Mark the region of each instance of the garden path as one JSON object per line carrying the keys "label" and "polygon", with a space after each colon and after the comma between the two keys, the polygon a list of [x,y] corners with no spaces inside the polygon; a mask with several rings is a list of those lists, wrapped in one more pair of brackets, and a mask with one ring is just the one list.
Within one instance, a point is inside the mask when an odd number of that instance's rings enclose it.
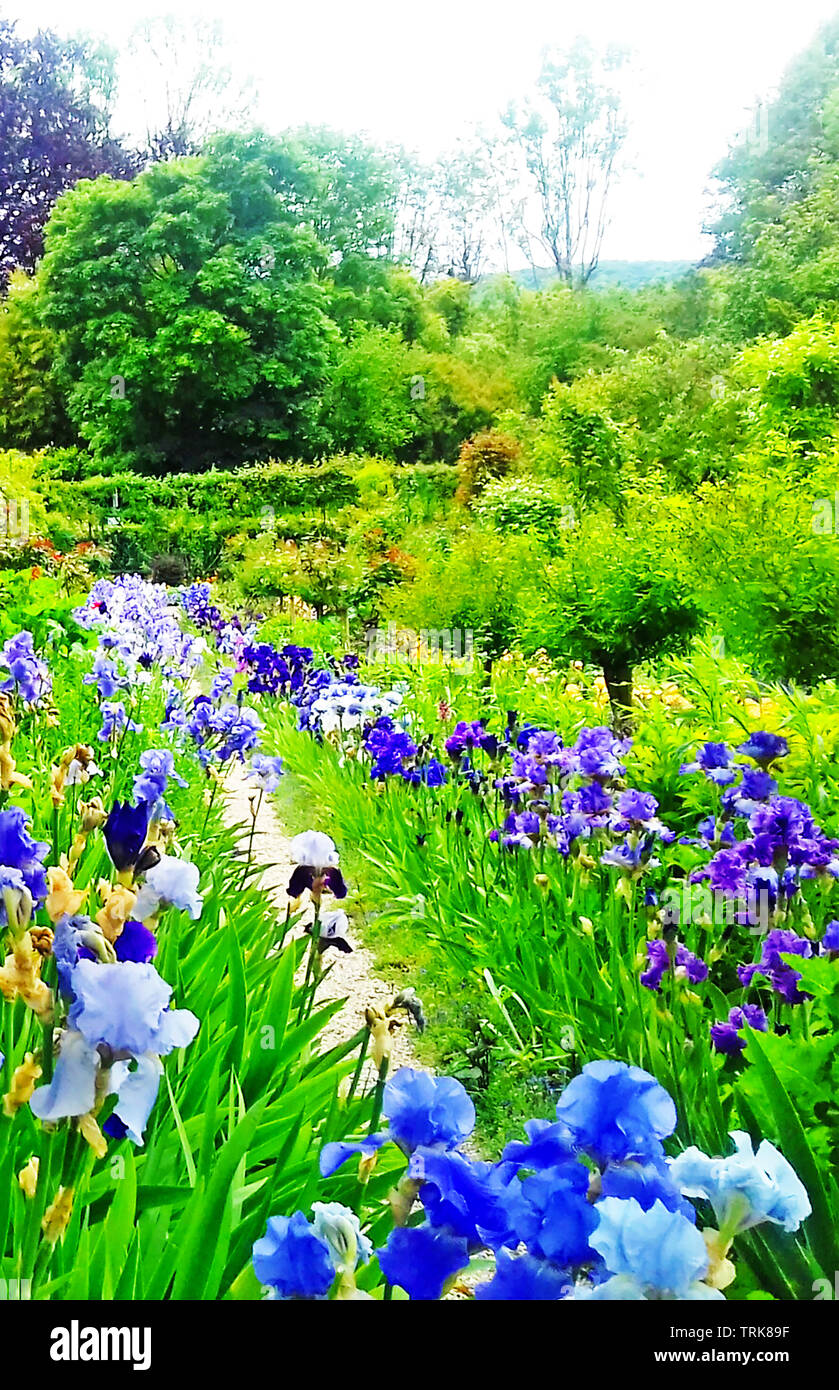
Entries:
{"label": "garden path", "polygon": [[[320,1036],[324,1050],[352,1037],[363,1023],[365,1007],[370,1003],[382,1008],[393,998],[394,988],[376,976],[372,952],[355,943],[351,953],[329,952],[333,966],[318,992],[321,1004],[340,998],[346,999],[344,1008],[338,1012]],[[284,918],[288,901],[286,887],[295,862],[290,851],[291,838],[285,834],[271,798],[263,797],[257,814],[252,849],[253,862],[260,866],[259,880],[275,906],[279,921]],[[250,837],[252,784],[247,781],[241,768],[237,764],[228,777],[225,789],[225,820],[230,827],[239,827],[244,857]],[[409,1031],[408,1023],[394,1034],[391,1070],[416,1064]],[[470,1299],[479,1275],[471,1271],[457,1279],[445,1296],[447,1301]],[[363,1076],[363,1083],[373,1085],[376,1079],[375,1069],[368,1057]],[[297,930],[302,935],[305,918]],[[491,1262],[490,1251],[483,1255]]]}
{"label": "garden path", "polygon": [[[330,1022],[321,1037],[324,1050],[351,1038],[363,1024],[366,1007],[371,1004],[383,1008],[394,996],[394,987],[377,977],[371,952],[354,941],[351,929],[352,952],[327,951],[324,964],[332,967],[319,989],[319,1003],[345,998],[346,1003]],[[288,902],[286,888],[295,862],[290,851],[291,837],[285,834],[271,798],[266,795],[259,806],[252,848],[252,859],[260,868],[259,881],[275,906],[279,921],[284,919]],[[247,781],[238,764],[231,772],[226,783],[225,820],[230,827],[241,827],[241,843],[246,856],[251,823],[250,799],[254,792],[253,784]],[[391,1069],[416,1064],[409,1032],[410,1024],[405,1023],[394,1035]],[[375,1080],[373,1064],[367,1061],[365,1080]],[[298,928],[298,935],[303,933],[305,921]]]}

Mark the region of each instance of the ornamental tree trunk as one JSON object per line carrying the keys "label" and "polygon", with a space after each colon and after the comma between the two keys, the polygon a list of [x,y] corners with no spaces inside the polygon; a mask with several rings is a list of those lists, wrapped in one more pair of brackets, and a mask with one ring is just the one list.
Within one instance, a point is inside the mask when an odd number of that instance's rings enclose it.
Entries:
{"label": "ornamental tree trunk", "polygon": [[631,664],[624,658],[603,657],[603,671],[611,706],[613,728],[618,735],[625,736],[632,732],[633,720],[632,680],[633,673]]}

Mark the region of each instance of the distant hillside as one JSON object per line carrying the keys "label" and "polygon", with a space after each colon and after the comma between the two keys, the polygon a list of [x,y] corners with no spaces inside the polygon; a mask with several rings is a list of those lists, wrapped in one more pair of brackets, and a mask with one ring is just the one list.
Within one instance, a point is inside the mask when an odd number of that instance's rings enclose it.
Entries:
{"label": "distant hillside", "polygon": [[[590,284],[598,286],[621,285],[628,288],[636,288],[656,282],[670,282],[676,280],[692,268],[697,262],[689,260],[655,261],[632,261],[614,260],[602,262],[592,277]],[[546,268],[524,268],[511,273],[511,277],[522,286],[528,288],[545,288],[556,282],[558,278],[554,269]]]}

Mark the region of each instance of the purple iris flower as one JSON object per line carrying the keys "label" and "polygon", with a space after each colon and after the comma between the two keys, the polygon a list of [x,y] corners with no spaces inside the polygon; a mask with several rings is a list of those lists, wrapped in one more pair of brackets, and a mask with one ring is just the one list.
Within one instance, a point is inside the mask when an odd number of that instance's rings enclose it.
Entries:
{"label": "purple iris flower", "polygon": [[616,867],[625,875],[636,876],[649,866],[654,866],[659,861],[649,858],[655,838],[652,834],[641,836],[635,844],[629,839],[612,846],[601,854],[601,863]]}
{"label": "purple iris flower", "polygon": [[606,726],[582,730],[572,751],[572,765],[580,774],[598,781],[608,781],[624,776],[626,770],[621,760],[631,746],[631,739],[620,739]]}
{"label": "purple iris flower", "polygon": [[759,804],[767,801],[777,793],[777,784],[771,776],[762,769],[743,767],[741,783],[727,788],[722,797],[722,807],[725,814],[749,817],[757,808]]}
{"label": "purple iris flower", "polygon": [[96,736],[100,742],[107,742],[116,734],[124,730],[131,732],[142,732],[142,725],[130,719],[123,701],[104,701],[101,705],[102,725]]}
{"label": "purple iris flower", "polygon": [[169,779],[174,780],[180,787],[187,787],[187,782],[176,772],[172,751],[148,749],[142,753],[139,760],[142,771],[134,779],[133,792],[135,801],[149,803],[153,806],[165,796]]}
{"label": "purple iris flower", "polygon": [[690,775],[701,773],[710,781],[719,786],[726,786],[735,781],[736,772],[732,764],[732,752],[725,743],[706,742],[700,749],[694,761],[682,764],[679,769],[680,775]]}
{"label": "purple iris flower", "polygon": [[789,755],[789,746],[787,741],[784,737],[764,731],[756,731],[750,735],[748,740],[736,749],[739,753],[752,759],[764,770],[773,762]]}
{"label": "purple iris flower", "polygon": [[839,952],[839,921],[833,920],[826,925],[820,945],[821,951],[827,953]]}
{"label": "purple iris flower", "polygon": [[746,1004],[741,1007],[733,1007],[729,1012],[727,1022],[719,1022],[712,1025],[710,1032],[713,1047],[722,1054],[735,1055],[743,1051],[746,1045],[746,1039],[741,1034],[746,1024],[757,1031],[766,1032],[768,1028],[768,1022],[765,1012],[759,1006]]}
{"label": "purple iris flower", "polygon": [[5,692],[16,691],[20,699],[33,706],[50,694],[51,684],[48,669],[35,653],[32,633],[23,630],[5,643],[0,656],[0,668],[5,667],[10,674],[0,682],[0,690]]}
{"label": "purple iris flower", "polygon": [[[662,979],[670,968],[670,957],[667,944],[663,939],[647,941],[647,952],[649,963],[647,970],[641,974],[640,980],[643,985],[651,990],[660,991]],[[704,981],[708,975],[708,965],[688,950],[681,942],[677,944],[675,956],[675,968],[683,970],[687,978],[693,983]]]}
{"label": "purple iris flower", "polygon": [[139,858],[145,842],[152,808],[148,802],[142,802],[137,806],[132,806],[127,802],[122,803],[117,801],[114,804],[104,825],[104,835],[109,855],[118,872],[122,872],[135,866]]}
{"label": "purple iris flower", "polygon": [[34,841],[29,831],[29,824],[22,808],[14,807],[0,812],[0,865],[18,872],[35,905],[45,901],[48,890],[43,862],[50,848],[47,843]]}
{"label": "purple iris flower", "polygon": [[756,975],[762,975],[768,980],[770,987],[788,1003],[795,1004],[803,1002],[810,997],[796,988],[802,976],[780,958],[782,954],[795,954],[807,959],[813,955],[813,945],[807,938],[798,937],[793,930],[776,929],[769,932],[762,944],[761,956],[758,962],[737,967],[738,978],[744,986],[750,985]]}
{"label": "purple iris flower", "polygon": [[482,721],[459,721],[452,733],[445,742],[445,749],[453,759],[460,759],[465,753],[477,748],[487,751],[492,757],[498,752],[498,741],[496,737],[487,733]]}
{"label": "purple iris flower", "polygon": [[156,956],[158,951],[158,942],[152,931],[141,922],[130,920],[125,923],[122,931],[114,943],[114,948],[118,961],[146,964]]}

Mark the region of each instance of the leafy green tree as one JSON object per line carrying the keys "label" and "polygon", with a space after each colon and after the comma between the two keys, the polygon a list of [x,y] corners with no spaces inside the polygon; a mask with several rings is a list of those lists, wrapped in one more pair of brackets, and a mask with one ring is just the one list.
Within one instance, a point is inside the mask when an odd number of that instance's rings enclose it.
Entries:
{"label": "leafy green tree", "polygon": [[418,424],[412,398],[412,368],[410,350],[397,330],[369,326],[360,330],[339,350],[324,396],[324,420],[334,445],[339,449],[399,457],[416,432]]}
{"label": "leafy green tree", "polygon": [[539,537],[550,553],[561,548],[563,533],[576,522],[576,512],[573,505],[552,480],[518,475],[489,482],[475,503],[474,514],[481,524],[490,527],[502,535],[532,533]]}
{"label": "leafy green tree", "polygon": [[392,158],[359,136],[347,135],[319,127],[304,127],[275,136],[256,131],[245,135],[228,134],[214,138],[207,148],[214,153],[235,153],[246,147],[249,159],[255,158],[270,170],[275,191],[282,195],[297,221],[305,224],[337,261],[349,256],[385,257],[391,246],[398,186],[398,170]]}
{"label": "leafy green tree", "polygon": [[37,281],[20,270],[11,276],[7,297],[0,301],[0,448],[36,449],[51,444],[70,443],[73,433],[64,409],[62,396],[54,376],[53,363],[55,348],[53,336],[42,322],[39,306]]}
{"label": "leafy green tree", "polygon": [[782,459],[787,455],[786,442],[801,459],[839,439],[839,324],[827,322],[822,316],[816,315],[800,324],[783,339],[762,339],[743,350],[733,367],[733,373],[749,389],[751,410],[748,435],[751,444],[766,448]]}
{"label": "leafy green tree", "polygon": [[128,184],[106,178],[80,184],[60,201],[49,227],[42,277],[44,323],[56,334],[56,365],[71,420],[97,456],[154,470],[234,463],[262,456],[314,456],[327,441],[319,422],[319,400],[335,335],[326,313],[325,292],[315,279],[325,254],[310,231],[293,226],[284,201],[272,186],[271,172],[260,159],[237,159],[233,152],[156,165]]}
{"label": "leafy green tree", "polygon": [[754,449],[738,477],[701,488],[685,514],[688,525],[686,552],[704,610],[711,616],[714,631],[724,638],[727,649],[770,680],[791,680],[810,687],[825,678],[834,679],[839,661],[839,472],[834,445],[821,454],[809,450],[806,460],[791,458],[784,463],[771,453],[778,447],[772,442],[762,453]]}
{"label": "leafy green tree", "polygon": [[826,164],[834,163],[839,155],[837,99],[839,92],[839,16],[822,26],[812,44],[791,63],[774,98],[755,110],[749,128],[734,144],[715,170],[723,210],[713,229],[717,238],[717,255],[742,261],[767,225],[778,222],[789,207],[808,195],[815,187]]}
{"label": "leafy green tree", "polygon": [[571,497],[586,505],[602,503],[615,510],[619,510],[623,467],[630,455],[628,432],[612,419],[605,403],[592,398],[593,392],[575,391],[573,387],[554,382],[543,404],[539,430],[533,445],[534,458],[543,472],[558,478],[564,483]]}
{"label": "leafy green tree", "polygon": [[773,221],[759,230],[743,264],[727,270],[722,280],[723,298],[719,323],[720,332],[736,343],[765,334],[777,337],[788,333],[798,320],[820,311],[835,317],[839,311],[839,167],[826,171],[809,194],[788,207]]}
{"label": "leafy green tree", "polygon": [[412,582],[387,592],[383,605],[384,615],[418,632],[424,629],[460,633],[461,651],[466,647],[468,633],[472,633],[476,649],[483,655],[487,669],[517,639],[518,597],[539,556],[538,542],[531,536],[502,537],[485,531],[467,530],[455,536],[446,550],[432,549],[419,558],[416,576]]}
{"label": "leafy green tree", "polygon": [[416,342],[426,331],[437,307],[406,267],[395,265],[388,261],[358,254],[352,254],[344,257],[335,269],[329,291],[329,313],[345,334],[349,335],[357,324],[397,330],[408,343]]}
{"label": "leafy green tree", "polygon": [[674,527],[665,501],[652,497],[636,507],[622,526],[609,513],[601,510],[584,513],[566,533],[567,541],[560,554],[548,562],[520,598],[522,639],[526,650],[545,649],[552,657],[596,662],[603,669],[616,727],[626,731],[631,725],[633,668],[665,651],[677,650],[699,626],[701,612],[674,541]]}

